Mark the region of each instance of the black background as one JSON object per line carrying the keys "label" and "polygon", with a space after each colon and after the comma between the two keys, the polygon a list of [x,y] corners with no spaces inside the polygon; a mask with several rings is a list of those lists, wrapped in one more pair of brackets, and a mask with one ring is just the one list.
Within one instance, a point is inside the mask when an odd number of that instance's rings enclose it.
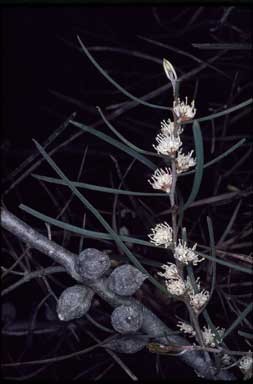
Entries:
{"label": "black background", "polygon": [[[76,49],[78,45],[76,35],[79,34],[86,47],[111,47],[149,54],[159,60],[166,56],[173,63],[179,74],[193,69],[198,64],[190,59],[160,47],[152,45],[138,38],[139,34],[192,54],[204,60],[216,55],[218,51],[200,50],[191,45],[195,43],[212,43],[219,42],[248,43],[250,39],[250,25],[252,14],[248,7],[236,6],[227,20],[238,29],[229,28],[219,23],[227,8],[223,6],[204,6],[196,20],[190,21],[200,6],[116,6],[63,6],[26,6],[6,7],[1,10],[1,32],[2,48],[1,61],[2,95],[1,99],[2,153],[2,174],[4,178],[12,171],[29,155],[35,152],[32,137],[42,143],[71,112],[77,111],[79,120],[89,125],[100,118],[94,106],[98,105],[104,110],[113,103],[128,101],[126,96],[115,90],[82,53]],[[214,110],[222,110],[226,105],[236,73],[242,87],[252,81],[248,68],[251,59],[249,50],[227,52],[226,57],[231,59],[218,67],[226,72],[227,78],[209,69],[203,73],[198,85],[198,96],[196,102],[199,116],[204,116]],[[106,50],[92,53],[102,67],[117,81],[136,96],[141,96],[167,83],[162,66],[150,61]],[[145,131],[128,122],[128,127],[124,126],[121,118],[115,120],[114,124],[126,137],[147,150],[151,150],[154,135],[159,128],[159,121],[168,117],[164,111],[138,105],[127,117],[146,123]],[[43,191],[35,190],[34,181],[29,178],[19,186],[19,197],[13,192],[5,197],[5,202],[12,211],[20,212],[17,204],[23,202],[43,212],[51,209]],[[61,167],[72,177],[77,174],[80,161],[87,139],[76,142],[63,149],[57,158]],[[154,377],[154,357],[147,353],[129,357],[128,362],[133,370],[145,378]],[[87,170],[85,181],[101,185],[108,185],[108,167],[113,165],[108,160],[96,161],[96,173],[92,167],[95,157],[94,152],[89,163],[91,171]],[[191,370],[179,362],[177,358],[172,358],[171,368],[177,378],[189,377]],[[250,132],[249,119],[246,115],[244,125],[230,127],[229,134],[247,136]],[[146,182],[147,173],[143,172],[143,179],[137,174],[131,186],[133,190],[150,190]],[[198,78],[194,77],[182,85],[182,96],[187,95],[192,98]],[[56,91],[85,103],[84,109],[56,97],[50,90]],[[214,188],[215,174],[213,178],[204,180],[199,197],[205,197]],[[171,101],[171,94],[167,93],[149,101],[154,103],[167,106]],[[89,136],[89,148],[95,152],[109,150]],[[250,86],[231,104],[234,105],[250,97],[251,90]],[[95,205],[111,204],[97,196],[94,200]],[[78,210],[70,219],[78,226]],[[28,314],[32,300],[26,302],[26,310]],[[189,132],[188,148],[193,144]],[[24,306],[19,315],[26,317]],[[231,164],[229,159],[223,166],[229,168]],[[94,220],[88,217],[88,224],[94,224]],[[207,160],[210,155],[209,148],[206,152]],[[114,372],[114,378],[118,376],[117,368]],[[66,44],[63,40],[75,46],[74,48]],[[142,233],[137,224],[137,233]],[[208,132],[203,134],[210,136],[210,126]],[[68,132],[76,132],[72,127]],[[191,184],[185,187],[186,193]],[[68,373],[70,366],[65,366]],[[71,245],[75,251],[76,244]],[[103,126],[102,130],[109,134]],[[8,181],[4,186],[8,187]]]}

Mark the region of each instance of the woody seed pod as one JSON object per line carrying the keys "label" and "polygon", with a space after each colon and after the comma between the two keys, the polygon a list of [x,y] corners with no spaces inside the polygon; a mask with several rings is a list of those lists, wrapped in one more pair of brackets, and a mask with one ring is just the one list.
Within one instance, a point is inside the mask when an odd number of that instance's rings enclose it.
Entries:
{"label": "woody seed pod", "polygon": [[111,264],[110,258],[104,253],[96,249],[91,248],[87,248],[79,254],[76,260],[76,270],[84,280],[96,280],[99,278],[110,268]]}
{"label": "woody seed pod", "polygon": [[104,344],[105,347],[111,350],[121,353],[132,354],[137,352],[141,350],[145,347],[148,342],[148,336],[136,335],[133,336],[127,335],[123,336],[121,336],[108,342]]}
{"label": "woody seed pod", "polygon": [[61,295],[58,300],[57,307],[57,313],[60,320],[65,321],[69,321],[78,318],[82,317],[89,310],[94,293],[93,290],[82,285],[75,285],[70,287],[63,291]]}
{"label": "woody seed pod", "polygon": [[143,282],[147,277],[143,273],[133,266],[128,264],[123,265],[118,267],[113,270],[108,279],[108,288],[115,293],[122,296],[131,296],[139,289]]}
{"label": "woody seed pod", "polygon": [[140,305],[134,304],[130,304],[132,305],[123,305],[116,307],[112,313],[111,318],[111,322],[114,329],[118,332],[124,334],[137,332],[141,327],[143,322],[143,315],[142,308]]}

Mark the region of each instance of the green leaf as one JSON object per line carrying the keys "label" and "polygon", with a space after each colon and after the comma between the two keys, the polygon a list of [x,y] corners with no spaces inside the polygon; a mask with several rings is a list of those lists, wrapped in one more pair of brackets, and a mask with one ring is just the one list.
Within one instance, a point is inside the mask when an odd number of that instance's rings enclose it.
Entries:
{"label": "green leaf", "polygon": [[201,256],[206,258],[207,259],[214,261],[218,264],[223,265],[236,270],[249,274],[253,274],[253,270],[249,268],[243,267],[233,263],[224,260],[218,259],[220,258],[215,258],[211,256],[201,252],[197,251],[197,253]]}
{"label": "green leaf", "polygon": [[[212,120],[212,119],[224,116],[233,112],[249,105],[253,103],[253,98],[251,98],[237,105],[220,112],[214,113],[210,115],[197,119],[195,120],[199,122],[200,122]],[[192,123],[192,121],[186,121],[181,124],[184,125]]]}
{"label": "green leaf", "polygon": [[158,109],[169,110],[170,110],[170,108],[150,103],[146,102],[141,99],[136,97],[130,93],[126,90],[108,75],[108,73],[100,66],[89,52],[87,48],[86,48],[78,35],[77,34],[77,38],[81,46],[83,51],[89,59],[104,77],[120,91],[131,99],[137,102],[146,106]]}
{"label": "green leaf", "polygon": [[226,331],[223,336],[222,340],[223,340],[239,325],[252,310],[253,308],[253,303],[250,303],[245,309],[237,318],[232,324]]}
{"label": "green leaf", "polygon": [[216,264],[215,260],[216,256],[215,244],[213,228],[212,221],[210,217],[207,217],[207,221],[209,237],[210,241],[211,254],[213,258],[212,265],[212,283],[210,293],[210,299],[215,289],[216,277]]}
{"label": "green leaf", "polygon": [[194,180],[192,190],[188,199],[184,205],[183,209],[186,210],[189,206],[195,199],[198,193],[201,183],[203,174],[204,156],[203,141],[201,132],[199,124],[196,120],[194,120],[193,125],[193,132],[195,145],[196,157],[196,166]]}
{"label": "green leaf", "polygon": [[[237,143],[231,147],[226,151],[224,152],[220,155],[208,162],[204,164],[204,169],[205,169],[214,164],[218,162],[238,148],[244,144],[246,140],[247,139],[243,138]],[[195,170],[191,170],[191,171],[186,172],[178,175],[179,177],[191,174],[195,172]]]}
{"label": "green leaf", "polygon": [[[125,137],[118,132],[106,118],[103,113],[99,106],[97,108],[103,120],[110,130],[123,142],[128,146],[137,152],[157,157],[162,157],[154,152],[146,151],[136,146],[125,138]],[[164,156],[167,157],[168,159],[168,156]]]}
{"label": "green leaf", "polygon": [[[101,232],[88,230],[84,228],[75,226],[71,224],[60,221],[35,210],[23,204],[19,204],[19,208],[25,212],[37,218],[42,221],[63,229],[68,231],[79,235],[83,237],[90,238],[105,240],[112,240],[112,236],[110,234]],[[135,244],[151,247],[155,247],[152,243],[139,239],[122,235],[119,235],[120,239],[125,242]],[[154,266],[160,268],[163,263],[155,260],[145,258],[139,255],[138,258],[144,264]],[[128,259],[124,255],[120,255],[120,259]],[[158,248],[165,249],[160,247]]]}
{"label": "green leaf", "polygon": [[[125,190],[106,187],[96,185],[80,182],[71,181],[71,182],[75,187],[83,189],[92,190],[99,192],[109,193],[114,194],[124,195],[148,197],[164,197],[169,198],[168,194],[164,193],[149,193],[130,191]],[[60,185],[67,185],[64,180],[51,177],[43,176],[45,175],[32,174],[32,176],[36,179],[55,184]]]}
{"label": "green leaf", "polygon": [[[233,225],[236,218],[241,205],[242,201],[240,200],[237,205],[232,215],[226,228],[218,242],[218,244],[222,244],[225,239],[229,233]],[[217,246],[218,248],[218,245]]]}
{"label": "green leaf", "polygon": [[116,140],[105,134],[93,128],[89,127],[85,125],[72,120],[70,123],[75,126],[98,137],[108,143],[118,148],[129,155],[138,160],[154,171],[157,167],[155,164],[142,155],[138,153],[134,150]]}
{"label": "green leaf", "polygon": [[238,330],[238,331],[237,333],[241,336],[246,338],[247,339],[253,340],[253,333],[246,332]]}

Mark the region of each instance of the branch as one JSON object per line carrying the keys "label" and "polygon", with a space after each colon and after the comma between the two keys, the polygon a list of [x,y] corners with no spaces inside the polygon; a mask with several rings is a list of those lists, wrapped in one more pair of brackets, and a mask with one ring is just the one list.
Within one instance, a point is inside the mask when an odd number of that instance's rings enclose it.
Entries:
{"label": "branch", "polygon": [[[30,247],[38,250],[45,254],[64,267],[66,271],[76,280],[84,283],[91,288],[104,300],[114,307],[124,304],[130,305],[137,302],[140,304],[137,300],[131,297],[123,297],[116,294],[109,290],[107,286],[107,279],[103,278],[90,282],[82,280],[75,268],[75,261],[76,255],[68,251],[54,242],[50,240],[36,231],[31,227],[11,213],[7,209],[2,207],[1,210],[1,226],[23,241],[27,243]],[[185,345],[189,344],[183,337],[176,335],[170,335],[173,331],[169,328],[151,311],[141,304],[143,307],[144,323],[143,321],[142,331],[149,336],[153,338],[159,343],[166,345]],[[234,375],[227,371],[221,371],[215,376],[214,368],[205,362],[202,352],[196,351],[189,351],[178,357],[188,365],[193,368],[198,376],[209,379],[216,380],[235,380]]]}

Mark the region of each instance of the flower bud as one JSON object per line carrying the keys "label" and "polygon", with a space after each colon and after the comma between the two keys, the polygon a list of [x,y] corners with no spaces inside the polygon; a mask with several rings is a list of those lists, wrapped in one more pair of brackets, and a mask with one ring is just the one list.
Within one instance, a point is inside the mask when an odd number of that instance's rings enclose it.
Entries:
{"label": "flower bud", "polygon": [[103,345],[107,348],[120,353],[132,354],[137,352],[141,350],[145,347],[148,342],[148,336],[136,335],[133,336],[127,335],[123,336],[121,336],[106,343]]}
{"label": "flower bud", "polygon": [[92,299],[94,294],[93,290],[82,285],[75,285],[64,290],[58,300],[57,307],[57,313],[60,320],[65,321],[69,321],[84,316],[85,312],[86,314],[90,308]]}
{"label": "flower bud", "polygon": [[110,268],[111,264],[110,258],[104,253],[96,249],[91,248],[87,248],[79,254],[76,260],[76,270],[84,280],[96,280],[99,278]]}
{"label": "flower bud", "polygon": [[139,289],[143,282],[147,277],[143,273],[133,266],[128,264],[123,265],[118,267],[113,270],[108,279],[108,286],[110,290],[119,295],[124,296],[131,296]]}
{"label": "flower bud", "polygon": [[166,75],[169,80],[171,81],[173,89],[174,95],[175,93],[176,87],[177,75],[175,70],[173,66],[167,59],[163,59],[163,67]]}
{"label": "flower bud", "polygon": [[124,334],[137,332],[141,327],[143,322],[143,313],[142,308],[140,305],[134,304],[130,304],[132,305],[123,305],[116,307],[112,313],[111,318],[111,322],[114,329],[118,332]]}

